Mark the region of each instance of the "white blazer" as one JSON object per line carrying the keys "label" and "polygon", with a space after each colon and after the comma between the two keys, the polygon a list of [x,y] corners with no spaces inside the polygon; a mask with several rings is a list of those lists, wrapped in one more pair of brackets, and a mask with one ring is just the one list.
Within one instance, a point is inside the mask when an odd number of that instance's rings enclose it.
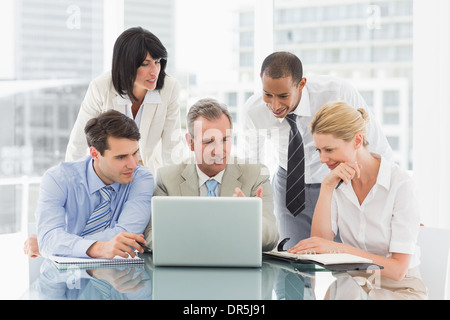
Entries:
{"label": "white blazer", "polygon": [[[179,90],[179,83],[172,77],[166,76],[164,87],[153,95],[151,101],[146,101],[143,106],[140,128],[141,138],[139,143],[140,151],[140,157],[144,165],[154,174],[159,167],[171,164],[176,164],[182,161],[185,148],[183,145],[180,125]],[[72,130],[66,152],[65,161],[74,161],[87,155],[88,151],[84,128],[88,120],[107,110],[114,109],[126,115],[126,105],[123,98],[119,95],[113,86],[111,72],[107,72],[91,82],[82,104],[76,121]]]}

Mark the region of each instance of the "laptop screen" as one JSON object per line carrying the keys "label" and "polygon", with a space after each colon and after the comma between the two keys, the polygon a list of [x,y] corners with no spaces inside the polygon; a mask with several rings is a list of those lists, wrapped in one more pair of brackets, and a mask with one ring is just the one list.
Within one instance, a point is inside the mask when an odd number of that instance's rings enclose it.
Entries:
{"label": "laptop screen", "polygon": [[152,222],[153,262],[156,266],[160,265],[171,266],[210,266],[233,267],[261,267],[262,259],[262,199],[255,197],[158,197],[154,196],[152,200]]}

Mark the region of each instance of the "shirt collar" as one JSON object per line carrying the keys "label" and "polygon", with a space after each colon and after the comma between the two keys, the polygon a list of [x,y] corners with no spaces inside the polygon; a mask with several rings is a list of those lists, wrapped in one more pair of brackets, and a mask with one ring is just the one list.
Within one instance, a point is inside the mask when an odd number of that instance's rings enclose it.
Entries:
{"label": "shirt collar", "polygon": [[[87,181],[90,194],[92,194],[96,192],[107,185],[99,178],[94,169],[93,166],[94,161],[93,161],[92,157],[88,156],[89,160],[87,162]],[[112,183],[114,184],[109,185],[117,192],[119,187],[119,183],[117,182]]]}
{"label": "shirt collar", "polygon": [[377,154],[373,153],[371,153],[375,158],[380,159],[380,165],[378,173],[377,180],[376,184],[378,184],[385,188],[387,190],[391,189],[390,188],[392,171],[390,163],[383,157]]}
{"label": "shirt collar", "polygon": [[211,180],[215,180],[221,184],[221,183],[223,176],[225,170],[223,170],[216,175],[217,176],[211,177],[207,176],[206,174],[202,172],[198,166],[197,164],[196,167],[196,168],[199,180],[199,186],[202,186],[206,181]]}
{"label": "shirt collar", "polygon": [[[387,190],[389,190],[391,182],[391,178],[392,170],[390,163],[390,162],[380,155],[375,153],[371,153],[371,155],[376,158],[380,160],[380,165],[375,185],[379,185]],[[351,190],[353,185],[349,184],[342,184],[339,189],[346,190],[346,189]]]}
{"label": "shirt collar", "polygon": [[[144,96],[143,104],[158,104],[162,103],[162,99],[159,90],[150,90],[152,91],[147,91],[145,98]],[[121,97],[123,96],[118,95],[116,99],[117,104],[122,105],[130,105],[132,104],[131,100],[128,95]]]}
{"label": "shirt collar", "polygon": [[302,94],[298,107],[294,110],[294,114],[298,116],[311,116],[312,114],[308,90],[306,86],[302,89]]}
{"label": "shirt collar", "polygon": [[[299,103],[297,107],[293,112],[296,116],[305,117],[311,116],[312,114],[309,96],[309,92],[306,86],[302,89],[302,95]],[[286,119],[284,118],[280,119],[278,119],[280,123]]]}

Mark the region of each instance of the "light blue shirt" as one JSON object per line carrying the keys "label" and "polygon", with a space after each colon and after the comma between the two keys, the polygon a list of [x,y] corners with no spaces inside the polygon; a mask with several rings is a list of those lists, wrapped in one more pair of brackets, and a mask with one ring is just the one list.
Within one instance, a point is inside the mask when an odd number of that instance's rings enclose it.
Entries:
{"label": "light blue shirt", "polygon": [[111,222],[110,227],[104,230],[84,237],[80,236],[91,214],[102,200],[99,190],[105,185],[95,172],[93,168],[92,158],[89,156],[75,162],[64,162],[48,170],[43,177],[40,187],[40,195],[36,212],[38,242],[40,253],[44,256],[54,255],[80,257],[87,257],[86,251],[95,241],[108,241],[121,232],[129,232],[139,234],[143,232],[149,221],[151,213],[151,200],[154,188],[153,176],[146,168],[139,165],[135,170],[132,182],[128,184],[121,184],[116,182],[111,185],[114,191],[111,201]]}

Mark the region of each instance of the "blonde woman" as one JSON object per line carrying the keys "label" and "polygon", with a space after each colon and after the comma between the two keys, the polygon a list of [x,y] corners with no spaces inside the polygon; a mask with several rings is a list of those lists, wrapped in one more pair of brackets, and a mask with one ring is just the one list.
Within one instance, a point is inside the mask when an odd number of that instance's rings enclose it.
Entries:
{"label": "blonde woman", "polygon": [[[311,238],[303,240],[288,251],[292,253],[300,253],[307,250],[323,253],[336,250],[372,259],[374,263],[383,266],[381,275],[394,289],[416,291],[422,298],[426,297],[426,289],[421,281],[416,246],[420,223],[418,204],[414,195],[412,180],[408,173],[379,155],[367,150],[366,130],[369,120],[364,109],[356,109],[343,102],[333,102],[325,105],[317,112],[311,124],[311,131],[321,162],[327,165],[331,172],[323,180],[312,223]],[[342,243],[333,242],[333,239],[339,229]]]}

